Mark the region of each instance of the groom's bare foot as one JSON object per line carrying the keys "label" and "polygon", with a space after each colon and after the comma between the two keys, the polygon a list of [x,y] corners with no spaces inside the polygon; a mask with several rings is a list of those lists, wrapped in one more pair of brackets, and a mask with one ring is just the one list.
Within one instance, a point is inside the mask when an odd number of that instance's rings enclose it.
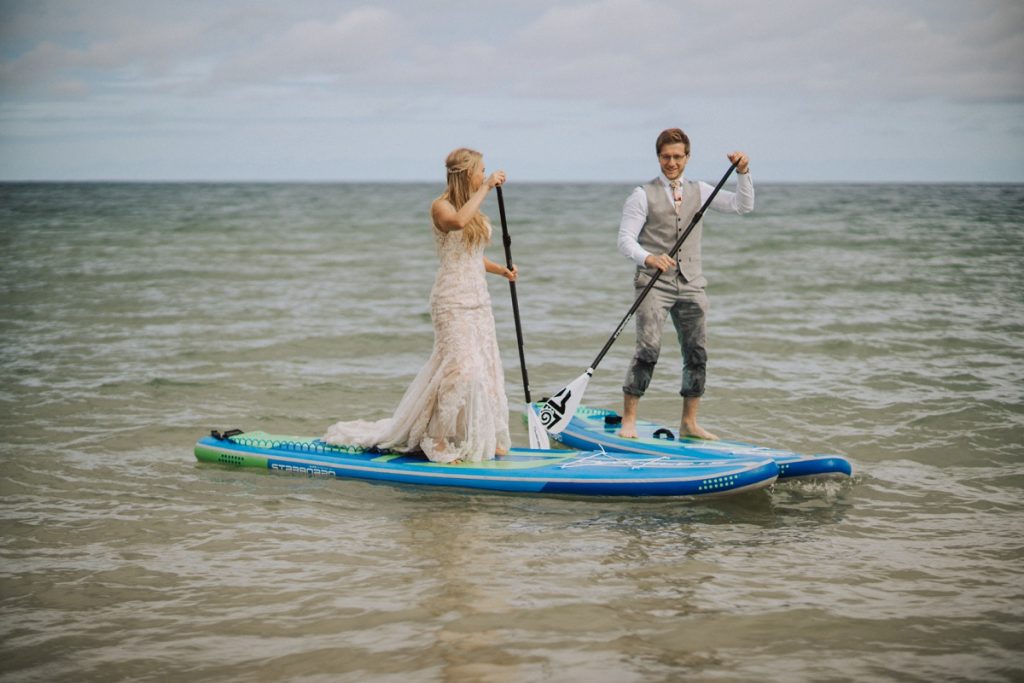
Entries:
{"label": "groom's bare foot", "polygon": [[640,397],[623,393],[623,407],[621,425],[619,435],[622,438],[636,439],[638,435],[636,427],[638,408]]}
{"label": "groom's bare foot", "polygon": [[685,436],[708,440],[719,440],[718,436],[704,429],[696,424],[688,426],[684,425],[680,427],[680,437]]}

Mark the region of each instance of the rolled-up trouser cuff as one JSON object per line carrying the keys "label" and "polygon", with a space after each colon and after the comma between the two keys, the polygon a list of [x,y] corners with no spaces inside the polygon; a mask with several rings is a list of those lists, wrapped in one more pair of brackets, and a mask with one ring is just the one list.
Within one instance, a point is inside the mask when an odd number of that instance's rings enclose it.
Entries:
{"label": "rolled-up trouser cuff", "polygon": [[644,395],[650,383],[656,363],[642,360],[635,357],[631,361],[627,371],[625,383],[622,388],[624,394],[640,397]]}

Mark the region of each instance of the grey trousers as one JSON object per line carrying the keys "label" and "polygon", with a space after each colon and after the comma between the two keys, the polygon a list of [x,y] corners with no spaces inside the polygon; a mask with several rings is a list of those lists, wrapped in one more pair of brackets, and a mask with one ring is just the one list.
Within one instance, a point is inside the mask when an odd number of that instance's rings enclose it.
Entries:
{"label": "grey trousers", "polygon": [[[666,318],[671,316],[677,335],[683,362],[682,381],[680,395],[684,397],[699,397],[704,394],[707,362],[706,337],[706,317],[709,307],[708,299],[703,287],[695,287],[686,283],[677,273],[664,273],[637,310],[635,316],[637,340],[634,356],[627,371],[623,392],[635,396],[643,396],[649,384],[660,354],[662,334]],[[648,281],[644,273],[637,275],[635,292],[638,296]]]}

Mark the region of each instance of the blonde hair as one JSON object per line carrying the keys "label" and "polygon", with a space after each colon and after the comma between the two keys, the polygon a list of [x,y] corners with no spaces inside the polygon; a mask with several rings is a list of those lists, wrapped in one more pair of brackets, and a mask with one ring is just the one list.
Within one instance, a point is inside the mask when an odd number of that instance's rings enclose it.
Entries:
{"label": "blonde hair", "polygon": [[[471,175],[476,172],[482,163],[482,154],[472,149],[466,148],[458,148],[450,153],[446,159],[447,179],[447,186],[445,192],[440,195],[439,199],[444,199],[451,203],[457,210],[467,203],[473,192],[471,185]],[[487,220],[483,213],[479,212],[471,220],[462,231],[467,247],[471,248],[489,240],[487,225]]]}

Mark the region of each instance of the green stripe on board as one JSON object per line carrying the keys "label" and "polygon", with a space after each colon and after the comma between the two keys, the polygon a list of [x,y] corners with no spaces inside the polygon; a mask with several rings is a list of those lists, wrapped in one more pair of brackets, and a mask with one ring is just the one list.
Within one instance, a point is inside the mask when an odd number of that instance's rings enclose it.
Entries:
{"label": "green stripe on board", "polygon": [[223,464],[244,467],[248,467],[267,468],[266,457],[236,453],[238,452],[226,452],[219,449],[202,445],[197,445],[195,449],[195,456],[199,461]]}

